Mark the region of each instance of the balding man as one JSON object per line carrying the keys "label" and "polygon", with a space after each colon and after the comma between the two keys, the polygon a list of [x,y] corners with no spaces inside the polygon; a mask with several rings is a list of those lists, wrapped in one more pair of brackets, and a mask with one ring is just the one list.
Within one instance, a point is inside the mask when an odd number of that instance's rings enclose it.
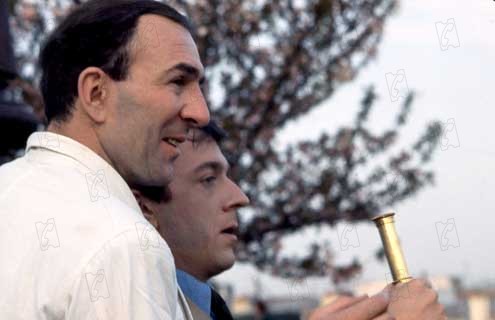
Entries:
{"label": "balding man", "polygon": [[172,162],[179,156],[178,144],[185,141],[189,128],[208,124],[209,114],[200,86],[204,71],[186,18],[170,7],[160,2],[145,0],[92,0],[71,12],[49,37],[41,53],[40,62],[42,72],[41,87],[49,123],[47,132],[35,133],[28,138],[25,156],[0,167],[0,279],[0,319],[191,319],[191,314],[177,285],[175,265],[169,247],[142,215],[129,186],[164,186],[172,179]]}

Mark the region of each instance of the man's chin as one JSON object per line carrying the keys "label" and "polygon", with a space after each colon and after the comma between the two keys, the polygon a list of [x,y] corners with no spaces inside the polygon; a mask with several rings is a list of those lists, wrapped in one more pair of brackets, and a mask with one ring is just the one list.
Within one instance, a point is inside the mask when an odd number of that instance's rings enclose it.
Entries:
{"label": "man's chin", "polygon": [[221,258],[218,264],[218,268],[223,270],[221,272],[225,271],[231,268],[232,268],[235,263],[235,255],[232,251],[232,253],[226,254]]}

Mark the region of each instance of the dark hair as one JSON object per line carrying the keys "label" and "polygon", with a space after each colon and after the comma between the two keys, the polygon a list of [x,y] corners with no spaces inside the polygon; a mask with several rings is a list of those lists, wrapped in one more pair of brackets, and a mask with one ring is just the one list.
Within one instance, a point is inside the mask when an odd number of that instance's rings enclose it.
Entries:
{"label": "dark hair", "polygon": [[115,81],[125,80],[127,76],[129,67],[132,62],[130,57],[129,44],[137,26],[137,22],[140,16],[147,14],[156,14],[169,19],[181,25],[193,34],[191,26],[186,18],[173,8],[163,3],[151,0],[91,0],[73,10],[52,33],[45,43],[41,51],[39,61],[42,73],[40,86],[44,101],[46,118],[49,122],[53,119],[62,121],[67,120],[71,113],[74,102],[77,95],[77,85],[79,74],[86,68],[92,66],[101,68],[105,72]]}
{"label": "dark hair", "polygon": [[[209,120],[211,121],[205,126],[201,128],[193,130],[197,130],[201,133],[199,136],[195,134],[191,142],[193,143],[202,143],[206,138],[210,138],[214,140],[218,145],[227,137],[227,133],[213,120]],[[151,200],[158,203],[161,202],[168,202],[171,198],[171,194],[168,186],[163,187],[161,186],[134,186],[132,187],[140,191],[142,195]],[[180,156],[179,158],[175,161],[180,161]]]}
{"label": "dark hair", "polygon": [[193,144],[197,144],[202,142],[206,138],[210,138],[214,140],[219,145],[226,137],[227,139],[227,134],[225,130],[220,127],[215,121],[211,119],[207,125],[198,129],[192,129],[196,131],[193,136],[192,140]]}

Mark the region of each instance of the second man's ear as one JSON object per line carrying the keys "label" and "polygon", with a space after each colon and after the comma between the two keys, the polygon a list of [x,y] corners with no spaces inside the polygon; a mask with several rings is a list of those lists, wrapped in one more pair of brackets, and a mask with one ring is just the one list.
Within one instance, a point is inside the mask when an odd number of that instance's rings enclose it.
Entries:
{"label": "second man's ear", "polygon": [[132,191],[138,203],[140,208],[143,215],[146,219],[149,222],[154,226],[157,231],[159,231],[159,224],[156,213],[152,204],[149,200],[142,195],[140,191],[133,189],[132,190]]}

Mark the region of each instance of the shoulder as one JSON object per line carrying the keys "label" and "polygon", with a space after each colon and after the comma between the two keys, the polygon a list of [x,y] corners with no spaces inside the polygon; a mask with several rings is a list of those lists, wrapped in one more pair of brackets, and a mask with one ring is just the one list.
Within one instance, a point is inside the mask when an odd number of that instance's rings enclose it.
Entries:
{"label": "shoulder", "polygon": [[143,224],[118,228],[98,249],[88,253],[86,257],[80,261],[80,268],[72,275],[73,283],[70,293],[73,298],[69,310],[69,315],[84,314],[88,312],[94,312],[101,318],[134,319],[138,318],[153,319],[168,319],[167,315],[176,315],[178,305],[177,294],[177,285],[173,257],[169,248],[156,232],[143,223]]}
{"label": "shoulder", "polygon": [[77,166],[54,162],[46,163],[39,161],[32,161],[32,151],[22,157],[1,166],[0,169],[0,201],[9,199],[18,200],[22,197],[29,198],[44,200],[49,200],[50,198],[61,197],[61,201],[82,195],[81,190],[87,189],[85,178],[81,173]]}

